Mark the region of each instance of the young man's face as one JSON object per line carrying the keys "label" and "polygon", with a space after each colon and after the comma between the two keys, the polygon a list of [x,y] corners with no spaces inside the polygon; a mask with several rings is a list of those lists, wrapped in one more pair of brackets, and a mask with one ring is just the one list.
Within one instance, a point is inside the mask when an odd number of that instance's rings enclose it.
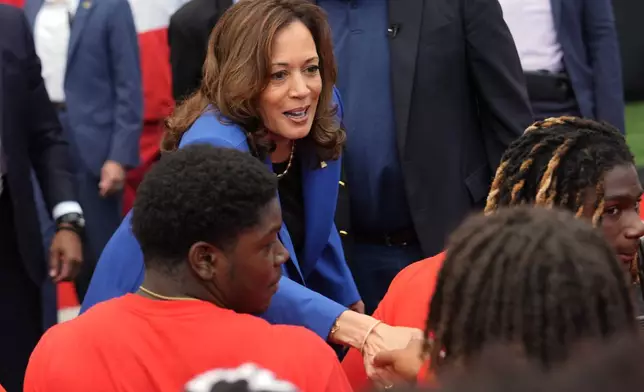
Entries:
{"label": "young man's face", "polygon": [[273,296],[277,291],[281,274],[281,267],[289,258],[289,254],[278,238],[278,234],[282,224],[281,210],[278,199],[275,198],[260,210],[260,220],[258,225],[244,232],[238,237],[236,245],[231,249],[224,253],[225,259],[220,269],[221,273],[217,274],[215,284],[221,291],[227,307],[239,313],[259,314],[267,309]]}
{"label": "young man's face", "polygon": [[[604,236],[614,249],[617,255],[627,269],[629,268],[638,251],[640,237],[644,236],[644,225],[639,214],[639,204],[643,192],[635,166],[631,164],[617,166],[606,172],[603,179],[604,185],[604,212],[601,218],[600,227]],[[595,191],[590,189],[584,205],[585,217],[591,219],[597,198]]]}

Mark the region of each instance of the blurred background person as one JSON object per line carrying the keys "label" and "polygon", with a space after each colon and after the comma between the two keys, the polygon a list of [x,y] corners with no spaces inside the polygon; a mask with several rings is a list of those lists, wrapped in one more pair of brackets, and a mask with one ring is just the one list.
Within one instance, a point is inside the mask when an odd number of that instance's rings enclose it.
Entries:
{"label": "blurred background person", "polygon": [[317,0],[317,4],[326,11],[333,35],[338,68],[338,85],[345,108],[344,124],[347,130],[345,164],[350,200],[350,236],[353,243],[347,257],[368,314],[374,311],[395,275],[410,263],[434,255],[443,249],[445,237],[471,210],[483,208],[491,179],[504,150],[531,122],[532,118],[523,75],[516,49],[497,0],[456,1],[452,0],[417,1],[383,0]]}
{"label": "blurred background person", "polygon": [[[43,318],[47,307],[55,307],[53,302],[44,300],[43,286],[49,281],[72,280],[78,273],[83,261],[81,238],[84,222],[82,209],[78,203],[69,161],[68,146],[62,135],[61,127],[47,95],[33,41],[25,16],[20,9],[0,4],[0,260],[0,307],[3,316],[0,322],[0,382],[9,392],[22,391],[22,383],[29,356],[46,328]],[[44,250],[30,173],[34,170],[43,193],[49,217],[55,221],[55,231],[50,249]],[[45,253],[50,256],[47,263]]]}
{"label": "blurred background person", "polygon": [[187,0],[129,0],[138,36],[141,70],[144,108],[143,115],[143,126],[139,145],[140,165],[127,171],[123,195],[122,212],[124,216],[132,207],[137,188],[147,170],[159,159],[164,119],[171,114],[174,104],[172,96],[172,83],[171,70],[169,61],[168,26],[171,17],[177,9],[187,2]]}
{"label": "blurred background person", "polygon": [[499,0],[503,11],[503,16],[513,36],[526,77],[529,95],[535,120],[568,115],[584,117],[608,122],[624,132],[624,95],[619,44],[611,0]]}
{"label": "blurred background person", "polygon": [[198,90],[202,79],[202,69],[205,61],[210,33],[221,16],[237,0],[191,0],[177,10],[175,14],[171,17],[168,29],[168,40],[170,48],[170,59],[172,70],[172,93],[175,101],[180,102]]}
{"label": "blurred background person", "polygon": [[548,373],[534,363],[528,360],[517,347],[498,344],[489,345],[483,348],[481,355],[476,356],[466,368],[454,367],[446,370],[441,378],[441,385],[433,387],[425,386],[417,387],[405,386],[389,390],[397,392],[562,392],[600,392],[615,391],[632,392],[641,391],[644,380],[642,365],[644,358],[644,346],[641,339],[625,336],[603,342],[588,340],[581,343],[575,347],[569,360],[556,367],[556,371]]}
{"label": "blurred background person", "polygon": [[98,256],[121,221],[121,203],[126,169],[139,164],[139,137],[141,132],[143,111],[142,92],[137,36],[128,0],[25,0],[24,9],[33,31],[37,54],[42,62],[43,76],[49,97],[57,111],[66,138],[69,142],[79,200],[86,218],[87,257],[76,283],[78,297],[82,300],[89,284]]}

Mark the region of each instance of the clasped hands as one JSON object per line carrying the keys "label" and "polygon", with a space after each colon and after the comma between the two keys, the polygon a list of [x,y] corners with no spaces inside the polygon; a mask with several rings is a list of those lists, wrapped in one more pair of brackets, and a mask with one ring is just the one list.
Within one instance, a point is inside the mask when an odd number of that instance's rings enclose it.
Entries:
{"label": "clasped hands", "polygon": [[420,329],[405,327],[395,327],[380,323],[374,328],[367,338],[362,350],[363,359],[367,375],[375,385],[388,390],[394,385],[414,383],[424,362],[422,353],[424,338],[424,333]]}

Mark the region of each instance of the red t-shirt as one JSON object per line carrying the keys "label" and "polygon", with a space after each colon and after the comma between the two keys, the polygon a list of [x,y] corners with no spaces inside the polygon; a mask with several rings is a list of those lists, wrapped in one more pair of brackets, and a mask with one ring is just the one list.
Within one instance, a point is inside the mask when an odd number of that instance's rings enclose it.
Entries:
{"label": "red t-shirt", "polygon": [[[433,257],[416,262],[403,269],[393,280],[385,296],[372,316],[388,325],[418,328],[424,331],[427,316],[429,311],[429,303],[434,292],[439,272],[445,257],[444,252]],[[352,386],[355,391],[361,391],[371,386],[364,368],[363,359],[359,351],[351,348],[342,362],[342,366]]]}
{"label": "red t-shirt", "polygon": [[25,378],[25,392],[61,391],[70,392],[140,392],[144,391],[175,392],[183,390],[183,385],[196,375],[215,368],[234,368],[249,362],[274,372],[277,378],[290,382],[307,392],[350,392],[351,388],[333,350],[315,334],[301,327],[277,325],[273,326],[260,318],[236,313],[202,301],[157,301],[134,294],[130,294],[97,305],[76,319],[55,326],[46,332],[31,355]]}

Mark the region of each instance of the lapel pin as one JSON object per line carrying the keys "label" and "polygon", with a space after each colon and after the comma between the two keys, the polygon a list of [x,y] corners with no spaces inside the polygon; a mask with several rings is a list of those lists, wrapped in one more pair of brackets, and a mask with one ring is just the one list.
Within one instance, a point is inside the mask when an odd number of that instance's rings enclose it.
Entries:
{"label": "lapel pin", "polygon": [[321,161],[320,165],[320,169],[321,167],[322,169],[327,167],[327,163],[325,161]]}
{"label": "lapel pin", "polygon": [[85,9],[89,9],[91,6],[91,2],[87,0],[86,0],[82,2],[82,7]]}

